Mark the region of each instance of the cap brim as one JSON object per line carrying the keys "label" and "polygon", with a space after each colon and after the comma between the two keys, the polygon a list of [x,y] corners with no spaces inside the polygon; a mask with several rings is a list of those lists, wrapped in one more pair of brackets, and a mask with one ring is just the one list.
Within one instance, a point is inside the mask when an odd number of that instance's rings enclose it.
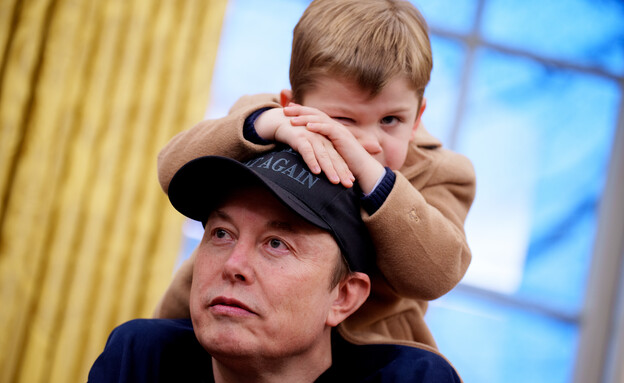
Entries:
{"label": "cap brim", "polygon": [[230,158],[218,156],[205,156],[193,160],[184,165],[174,176],[171,181],[168,190],[169,199],[174,208],[187,217],[198,221],[205,222],[208,216],[216,206],[233,190],[243,187],[249,187],[255,183],[265,187],[269,190],[283,203],[308,222],[323,229],[331,231],[330,226],[301,200],[288,191],[239,162]]}

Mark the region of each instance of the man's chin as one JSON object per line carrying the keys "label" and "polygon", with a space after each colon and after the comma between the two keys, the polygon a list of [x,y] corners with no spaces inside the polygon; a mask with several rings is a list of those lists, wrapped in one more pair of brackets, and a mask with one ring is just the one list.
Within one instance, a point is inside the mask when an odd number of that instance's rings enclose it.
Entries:
{"label": "man's chin", "polygon": [[207,351],[213,356],[242,357],[252,355],[257,351],[251,342],[252,336],[248,334],[244,334],[244,331],[236,330],[229,327],[220,329],[221,326],[215,326],[212,328],[208,328],[204,331],[196,332],[197,339],[203,347]]}

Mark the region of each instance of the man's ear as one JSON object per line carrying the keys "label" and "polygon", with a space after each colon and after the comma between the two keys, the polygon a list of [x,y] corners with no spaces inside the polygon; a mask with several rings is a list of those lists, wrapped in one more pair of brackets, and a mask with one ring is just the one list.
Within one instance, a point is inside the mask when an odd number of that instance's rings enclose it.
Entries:
{"label": "man's ear", "polygon": [[421,105],[418,111],[418,114],[413,126],[412,131],[410,137],[410,141],[411,141],[415,138],[416,132],[418,128],[422,123],[421,119],[424,112],[426,108],[426,98],[423,97]]}
{"label": "man's ear", "polygon": [[280,93],[280,102],[282,106],[282,107],[286,107],[292,100],[292,90],[288,89],[283,89]]}
{"label": "man's ear", "polygon": [[371,283],[368,275],[360,272],[356,272],[350,274],[339,283],[335,288],[337,291],[337,295],[330,309],[326,322],[327,326],[335,327],[359,308],[369,296]]}

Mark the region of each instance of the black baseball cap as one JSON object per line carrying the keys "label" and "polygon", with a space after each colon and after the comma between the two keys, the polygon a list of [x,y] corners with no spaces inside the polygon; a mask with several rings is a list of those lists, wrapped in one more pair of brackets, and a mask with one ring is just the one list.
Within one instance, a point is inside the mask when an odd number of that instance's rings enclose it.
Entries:
{"label": "black baseball cap", "polygon": [[248,187],[256,182],[270,190],[279,200],[308,222],[331,233],[335,239],[352,271],[367,272],[374,265],[375,253],[368,231],[361,218],[360,207],[360,197],[354,188],[346,188],[339,184],[333,184],[323,175],[316,175],[311,172],[299,154],[289,147],[279,147],[243,163],[230,158],[219,156],[206,156],[195,159],[187,163],[176,172],[169,185],[168,196],[174,208],[187,217],[205,223],[210,213],[232,190]]}

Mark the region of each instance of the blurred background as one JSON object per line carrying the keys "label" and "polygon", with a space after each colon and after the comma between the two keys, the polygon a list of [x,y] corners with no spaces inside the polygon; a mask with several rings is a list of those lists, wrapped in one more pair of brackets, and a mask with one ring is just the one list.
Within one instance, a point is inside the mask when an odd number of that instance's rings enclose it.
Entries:
{"label": "blurred background", "polygon": [[[202,227],[183,219],[170,208],[156,181],[155,157],[170,137],[205,117],[221,117],[241,95],[288,89],[288,70],[292,30],[309,0],[152,1],[53,1],[25,2],[0,0],[0,43],[4,47],[0,71],[0,191],[0,299],[0,382],[82,381],[113,327],[133,317],[149,316],[176,266],[197,244]],[[426,317],[440,348],[468,382],[624,382],[624,263],[624,2],[617,0],[413,0],[429,22],[435,63],[423,123],[448,147],[471,158],[477,173],[477,196],[465,227],[474,258],[465,278],[455,290],[431,303]]]}

